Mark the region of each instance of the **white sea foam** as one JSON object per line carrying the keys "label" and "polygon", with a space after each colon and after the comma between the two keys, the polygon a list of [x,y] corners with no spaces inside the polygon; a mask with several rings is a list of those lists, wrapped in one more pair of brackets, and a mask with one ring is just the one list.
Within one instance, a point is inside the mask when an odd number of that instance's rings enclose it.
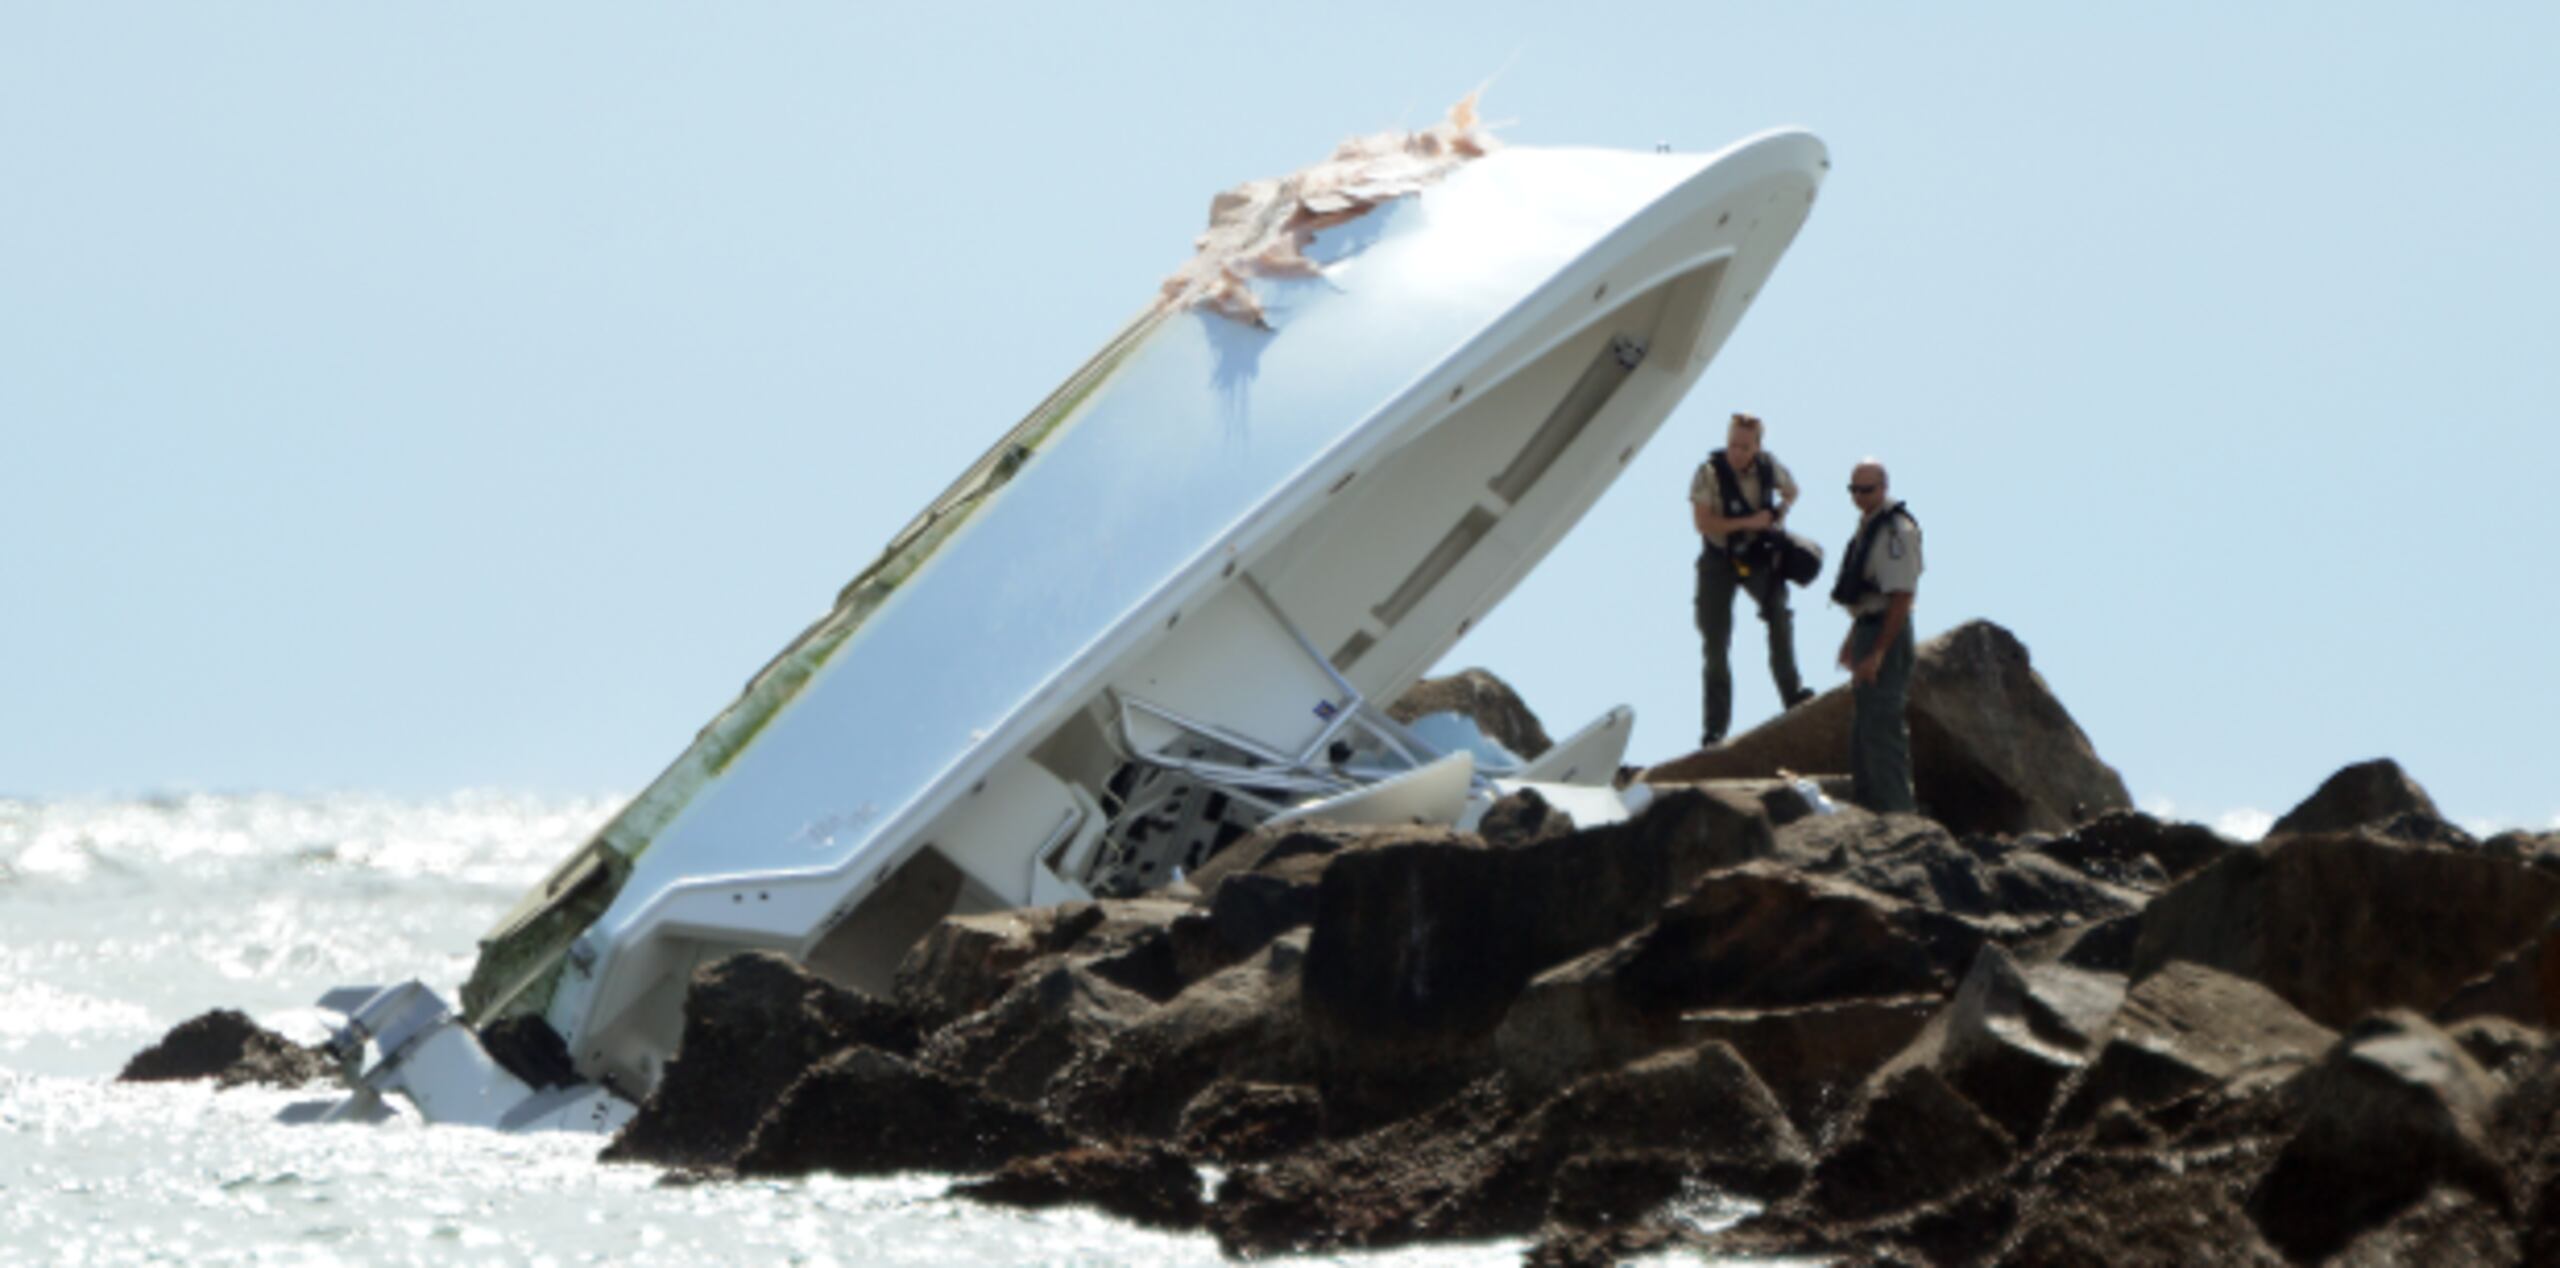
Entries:
{"label": "white sea foam", "polygon": [[[126,801],[0,803],[0,1263],[573,1263],[577,1262],[885,1264],[1223,1264],[1212,1238],[1152,1231],[1085,1210],[1015,1211],[946,1199],[946,1176],[658,1186],[656,1168],[598,1165],[593,1137],[516,1136],[398,1121],[378,1126],[282,1127],[272,1117],[285,1105],[320,1093],[111,1083],[124,1061],[179,1021],[214,1007],[235,1007],[306,1040],[319,1031],[311,1000],[330,986],[421,978],[449,995],[469,967],[475,940],[532,883],[611,814],[614,801],[466,793],[420,801],[368,796],[195,795]],[[1519,1262],[1523,1243],[1416,1248],[1343,1260],[1367,1266]]]}

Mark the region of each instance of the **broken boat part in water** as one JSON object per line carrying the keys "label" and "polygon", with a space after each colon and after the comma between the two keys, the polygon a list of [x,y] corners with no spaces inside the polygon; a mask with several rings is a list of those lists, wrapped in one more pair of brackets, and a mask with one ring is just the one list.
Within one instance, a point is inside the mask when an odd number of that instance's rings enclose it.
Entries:
{"label": "broken boat part in water", "polygon": [[[1166,883],[1250,829],[1283,817],[1467,823],[1497,796],[1527,784],[1587,827],[1628,813],[1611,783],[1634,719],[1620,707],[1531,761],[1442,722],[1399,724],[1382,707],[1417,680],[1557,543],[1661,425],[1732,331],[1804,221],[1829,163],[1805,132],[1770,132],[1708,155],[1486,146],[1463,103],[1425,158],[1405,143],[1346,146],[1348,177],[1298,182],[1229,227],[1248,257],[1202,252],[1193,276],[1120,333],[934,502],[649,786],[490,931],[456,1013],[420,984],[336,991],[323,1003],[350,1016],[334,1044],[355,1093],[331,1114],[361,1114],[400,1091],[430,1120],[608,1130],[655,1086],[680,1037],[683,997],[694,968],[744,950],[779,950],[835,982],[885,994],[904,951],[947,916],[1143,891]],[[1306,266],[1229,268],[1239,257],[1274,262],[1279,241]]]}

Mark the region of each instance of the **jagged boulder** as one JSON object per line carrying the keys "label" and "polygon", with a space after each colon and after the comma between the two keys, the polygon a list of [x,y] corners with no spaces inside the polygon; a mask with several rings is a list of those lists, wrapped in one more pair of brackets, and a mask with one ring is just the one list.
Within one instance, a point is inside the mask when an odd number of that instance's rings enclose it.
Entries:
{"label": "jagged boulder", "polygon": [[1673,790],[1631,820],[1500,850],[1462,840],[1402,843],[1338,853],[1323,873],[1304,975],[1307,1033],[1326,1070],[1328,1102],[1350,1110],[1353,1099],[1406,1106],[1470,1080],[1490,1064],[1492,1033],[1535,972],[1650,924],[1663,905],[1713,867],[1768,853],[1769,832],[1763,815],[1695,790]]}
{"label": "jagged boulder", "polygon": [[1612,948],[1591,952],[1540,974],[1526,986],[1501,1020],[1493,1039],[1496,1061],[1517,1086],[1542,1095],[1594,1071],[1615,1067],[1657,1051],[1680,1046],[1689,1033],[1678,1010],[1648,1008],[1618,986],[1617,973],[1625,958]]}
{"label": "jagged boulder", "polygon": [[1185,986],[1247,959],[1287,932],[1312,926],[1317,911],[1316,877],[1291,875],[1284,872],[1248,872],[1228,878],[1209,893],[1202,910],[1178,918],[1169,929],[1177,967]]}
{"label": "jagged boulder", "polygon": [[1260,1161],[1291,1153],[1316,1141],[1322,1125],[1321,1101],[1313,1087],[1302,1084],[1279,1084],[1223,1079],[1208,1085],[1184,1107],[1178,1128],[1178,1144],[1191,1157],[1232,1164]]}
{"label": "jagged boulder", "polygon": [[1570,834],[1576,826],[1570,816],[1552,806],[1533,788],[1523,788],[1500,798],[1487,808],[1474,828],[1489,846],[1506,847],[1538,843]]}
{"label": "jagged boulder", "polygon": [[1942,999],[1932,993],[1757,1009],[1709,1009],[1681,1013],[1681,1037],[1688,1042],[1719,1041],[1731,1046],[1763,1079],[1806,1139],[1818,1138],[1854,1107],[1855,1097],[1873,1074],[1913,1041],[1942,1006]]}
{"label": "jagged boulder", "polygon": [[1097,1136],[1171,1137],[1180,1130],[1179,1114],[1200,1091],[1221,1078],[1293,1083],[1308,1077],[1310,1064],[1300,1022],[1300,981],[1306,956],[1304,932],[1275,939],[1259,956],[1204,979],[1110,1035],[1107,1041],[1058,1073],[1048,1093],[1049,1102],[1060,1116]]}
{"label": "jagged boulder", "polygon": [[926,1039],[917,1055],[924,1064],[979,1083],[999,1095],[1027,1104],[1041,1100],[1053,1078],[1073,1062],[1101,1051],[1157,1006],[1148,997],[1120,986],[1084,966],[1068,960],[1027,977],[987,1009],[954,1022]]}
{"label": "jagged boulder", "polygon": [[1086,902],[1043,908],[1024,908],[944,918],[908,951],[896,971],[893,1000],[917,1019],[920,1030],[929,1033],[988,1006],[1013,988],[1021,974],[1034,962],[1059,953],[1102,924],[1106,916],[1100,904]]}
{"label": "jagged boulder", "polygon": [[2268,839],[2291,835],[2346,832],[2365,827],[2386,824],[2411,813],[2433,821],[2441,818],[2430,796],[2392,759],[2380,758],[2349,765],[2332,774],[2315,792],[2276,821],[2267,832]]}
{"label": "jagged boulder", "polygon": [[679,1048],[641,1108],[603,1152],[602,1159],[694,1166],[724,1163],[743,1146],[761,1118],[802,1074],[828,1055],[861,1043],[892,1051],[913,1052],[917,1039],[912,1020],[895,1007],[823,981],[784,956],[770,952],[733,955],[697,971],[688,989]]}
{"label": "jagged boulder", "polygon": [[2138,980],[2177,960],[2212,966],[2262,983],[2314,1019],[2336,1028],[2384,1007],[2432,1010],[2544,929],[2560,911],[2560,876],[2483,851],[2430,848],[2359,835],[2331,834],[2282,838],[2257,849],[2233,851],[2153,901],[2145,911],[2131,971]]}
{"label": "jagged boulder", "polygon": [[1642,1007],[1652,1010],[1778,1007],[1945,992],[1947,983],[1924,948],[1896,927],[1897,902],[1854,885],[1800,873],[1776,863],[1758,861],[1712,873],[1687,895],[1664,910],[1657,923],[1612,951],[1618,983]]}
{"label": "jagged boulder", "polygon": [[2392,1216],[2387,1222],[2361,1232],[2326,1261],[2341,1268],[2395,1268],[2400,1265],[2494,1265],[2550,1262],[2527,1256],[2511,1214],[2460,1188],[2437,1188]]}
{"label": "jagged boulder", "polygon": [[[1579,1229],[1621,1227],[1640,1221],[1681,1193],[1689,1179],[1687,1159],[1677,1151],[1654,1149],[1602,1150],[1570,1157],[1556,1169],[1551,1186],[1549,1217],[1554,1223]],[[1614,1264],[1620,1261],[1614,1257],[1599,1262]]]}
{"label": "jagged boulder", "polygon": [[1553,745],[1538,718],[1507,683],[1487,670],[1471,668],[1451,676],[1420,680],[1389,706],[1390,716],[1405,724],[1432,713],[1451,712],[1468,716],[1484,734],[1524,759],[1536,759]]}
{"label": "jagged boulder", "polygon": [[[1580,1081],[1528,1112],[1493,1079],[1481,1081],[1415,1115],[1267,1163],[1239,1167],[1221,1184],[1208,1219],[1227,1253],[1240,1256],[1341,1247],[1383,1247],[1418,1240],[1525,1235],[1539,1227],[1557,1203],[1556,1185],[1578,1159],[1639,1161],[1646,1174],[1696,1177],[1729,1191],[1768,1198],[1794,1189],[1805,1175],[1808,1152],[1769,1092],[1731,1049],[1713,1043],[1656,1056]],[[1568,1206],[1593,1204],[1586,1184],[1578,1183],[1564,1195]]]}
{"label": "jagged boulder", "polygon": [[2139,1265],[2154,1268],[2207,1264],[2278,1268],[2288,1261],[2261,1236],[2244,1207],[2249,1161],[2226,1150],[2200,1154],[2170,1151],[2147,1145],[2133,1148],[2091,1148],[2059,1156],[2040,1166],[2033,1186],[2024,1192],[2016,1231],[1991,1261],[2007,1268],[2043,1268],[2048,1265]]}
{"label": "jagged boulder", "polygon": [[1431,1238],[1471,1238],[1526,1233],[1542,1218],[1546,1203],[1522,1197],[1506,1209],[1485,1201],[1506,1163],[1502,1146],[1522,1109],[1490,1078],[1475,1083],[1411,1115],[1280,1158],[1235,1168],[1218,1184],[1205,1222],[1229,1256],[1248,1257],[1346,1247],[1382,1248]]}
{"label": "jagged boulder", "polygon": [[[1907,709],[1917,797],[1930,816],[1959,833],[2062,832],[2089,816],[2131,807],[2131,799],[2119,775],[2097,757],[2087,738],[2029,663],[2028,651],[2007,629],[1977,620],[1933,638],[1918,649]],[[1642,776],[1648,783],[1774,777],[1781,770],[1839,770],[1846,760],[1850,693],[1836,689],[1712,750],[1649,769]]]}
{"label": "jagged boulder", "polygon": [[2098,880],[2152,894],[2212,863],[2237,846],[2210,829],[2194,823],[2164,822],[2144,812],[2127,810],[2100,815],[2067,834],[2037,842],[2030,849]]}
{"label": "jagged boulder", "polygon": [[1591,1156],[1676,1159],[1675,1177],[1694,1177],[1721,1191],[1767,1200],[1792,1192],[1801,1185],[1812,1162],[1811,1153],[1772,1094],[1749,1065],[1727,1045],[1712,1041],[1687,1049],[1661,1053],[1580,1080],[1539,1107],[1506,1145],[1501,1184],[1531,1194],[1549,1194],[1562,1168],[1572,1159]]}
{"label": "jagged boulder", "polygon": [[2252,1072],[2288,1074],[2309,1064],[2329,1048],[2336,1036],[2261,985],[2202,965],[2175,961],[2133,984],[2105,1028],[2094,1059],[2067,1085],[2050,1125],[2073,1127],[2089,1124],[2108,1104],[2120,1102],[2136,1113],[2149,1116]]}
{"label": "jagged boulder", "polygon": [[993,1204],[1032,1208],[1084,1204],[1145,1225],[1173,1229],[1198,1228],[1204,1208],[1199,1174],[1179,1152],[1160,1144],[1142,1142],[1074,1148],[1057,1153],[1008,1161],[991,1177],[954,1184],[951,1194]]}
{"label": "jagged boulder", "polygon": [[2465,1192],[2505,1215],[2515,1202],[2488,1135],[2487,1121],[2499,1088],[2454,1040],[2414,1013],[2402,1010],[2371,1017],[2343,1036],[2322,1061],[2297,1079],[2302,1125],[2250,1196],[2250,1212],[2272,1243],[2299,1260],[2325,1257],[2401,1213],[2439,1186]]}
{"label": "jagged boulder", "polygon": [[1320,820],[1298,820],[1249,832],[1212,855],[1188,877],[1206,901],[1214,901],[1218,887],[1231,877],[1251,873],[1279,876],[1295,882],[1314,883],[1335,856],[1346,852],[1420,842],[1448,842],[1465,836],[1441,825],[1387,826],[1338,824]]}
{"label": "jagged boulder", "polygon": [[2478,1017],[2503,1017],[2531,1026],[2548,1027],[2560,1022],[2560,920],[2556,920],[2489,968],[2487,972],[2463,984],[2433,1012],[2436,1020],[2445,1024]]}
{"label": "jagged boulder", "polygon": [[1957,838],[1937,823],[1917,815],[1872,813],[1849,807],[1835,814],[1798,819],[1774,831],[1775,856],[1806,871],[1836,876],[1924,911],[1961,917],[1974,932],[1953,968],[1959,971],[1971,961],[1972,943],[1982,935],[2016,938],[2128,914],[2140,905],[2142,893],[2093,878],[2034,851],[2015,848],[2004,839]]}
{"label": "jagged boulder", "polygon": [[1018,1158],[1054,1153],[1082,1142],[1045,1115],[991,1096],[974,1085],[865,1045],[834,1054],[803,1074],[764,1115],[732,1163],[741,1175],[798,1175],[820,1170],[849,1175],[879,1175],[908,1171],[985,1172]]}
{"label": "jagged boulder", "polygon": [[150,1082],[213,1079],[223,1089],[250,1083],[292,1088],[331,1077],[336,1065],[321,1049],[301,1045],[260,1026],[238,1010],[220,1009],[200,1014],[173,1027],[161,1040],[132,1057],[117,1077],[117,1082]]}
{"label": "jagged boulder", "polygon": [[1827,1221],[1861,1221],[1945,1198],[2001,1173],[2014,1157],[2014,1143],[1998,1126],[1926,1065],[1909,1065],[1884,1073],[1867,1089],[1844,1137],[1816,1166],[1806,1204]]}
{"label": "jagged boulder", "polygon": [[2125,996],[2123,979],[2052,964],[2023,967],[1997,945],[1986,945],[1945,1009],[1899,1062],[1928,1065],[2021,1146],[2034,1143],[2062,1084],[2094,1054],[2098,1036]]}

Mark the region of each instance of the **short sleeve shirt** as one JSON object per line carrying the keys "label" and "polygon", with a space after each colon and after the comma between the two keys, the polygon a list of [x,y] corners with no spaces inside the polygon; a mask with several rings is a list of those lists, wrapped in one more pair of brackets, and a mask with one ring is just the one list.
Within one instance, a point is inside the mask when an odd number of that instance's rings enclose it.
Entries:
{"label": "short sleeve shirt", "polygon": [[[1721,496],[1711,459],[1700,464],[1693,476],[1690,492],[1691,502],[1705,505],[1721,514]],[[1782,502],[1791,506],[1796,500],[1798,488],[1790,472],[1775,456],[1764,452],[1770,465]],[[1736,470],[1737,483],[1744,498],[1755,506],[1759,504],[1761,491],[1756,462]],[[1726,548],[1726,534],[1706,533],[1706,543],[1719,550]]]}
{"label": "short sleeve shirt", "polygon": [[1921,532],[1909,517],[1896,513],[1865,561],[1865,574],[1878,588],[1860,600],[1852,610],[1859,615],[1880,615],[1890,607],[1889,596],[1896,593],[1914,594],[1923,568]]}

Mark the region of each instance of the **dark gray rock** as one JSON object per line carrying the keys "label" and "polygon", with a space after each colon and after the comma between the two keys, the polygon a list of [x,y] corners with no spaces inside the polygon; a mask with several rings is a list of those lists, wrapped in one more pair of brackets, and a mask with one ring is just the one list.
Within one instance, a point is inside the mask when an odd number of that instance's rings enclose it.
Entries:
{"label": "dark gray rock", "polygon": [[2362,1232],[2326,1261],[2337,1268],[2396,1268],[2401,1265],[2481,1265],[2544,1262],[2526,1257],[2514,1221],[2507,1213],[2465,1191],[2454,1188],[2438,1188],[2391,1217],[2386,1223]]}
{"label": "dark gray rock", "polygon": [[1012,989],[1033,962],[1061,953],[1106,918],[1099,903],[1076,903],[1047,908],[1026,908],[946,918],[906,953],[896,972],[893,1000],[916,1018],[920,1032],[928,1033],[983,1009]]}
{"label": "dark gray rock", "polygon": [[[1960,833],[2063,832],[2092,815],[2131,807],[2131,800],[2118,774],[2099,760],[2086,737],[2032,667],[2025,646],[1998,625],[1975,620],[1932,639],[1919,648],[1908,705],[1916,793],[1928,816]],[[1846,760],[1850,693],[1834,690],[1719,747],[1644,771],[1647,783],[1774,777],[1781,770],[1837,771]]]}
{"label": "dark gray rock", "polygon": [[2162,882],[2182,879],[2239,846],[2198,824],[2163,822],[2141,811],[2124,810],[2101,815],[2069,833],[2037,843],[2032,850],[2096,879],[2148,892],[2157,892]]}
{"label": "dark gray rock", "polygon": [[2131,971],[2142,925],[2141,913],[2135,912],[2090,924],[2070,934],[2057,959],[2065,965],[2089,971],[2124,974]]}
{"label": "dark gray rock", "polygon": [[1575,827],[1572,818],[1552,806],[1533,788],[1525,788],[1500,798],[1487,808],[1475,828],[1487,844],[1500,848],[1537,843],[1571,834]]}
{"label": "dark gray rock", "polygon": [[2414,1013],[2403,1010],[2372,1017],[2344,1035],[2320,1063],[2297,1079],[2303,1124],[2250,1196],[2250,1212],[2271,1243],[2298,1259],[2324,1258],[2406,1210],[2435,1188],[2457,1188],[2505,1215],[2514,1209],[2514,1198],[2487,1136],[2487,1120],[2498,1091],[2496,1083],[2451,1038]]}
{"label": "dark gray rock", "polygon": [[2107,1025],[2095,1057],[2064,1091],[2052,1125],[2075,1127],[2087,1124],[2110,1102],[2120,1102],[2145,1117],[2256,1070],[2287,1075],[2310,1064],[2330,1047],[2336,1036],[2257,983],[2198,965],[2178,961],[2133,984]]}
{"label": "dark gray rock", "polygon": [[2549,925],[2560,909],[2560,876],[2478,851],[2425,848],[2356,834],[2285,837],[2259,849],[2234,851],[2153,901],[2145,912],[2131,972],[2138,980],[2177,960],[2207,965],[2260,982],[2314,1019],[2335,1028],[2374,1010],[2400,1007],[2432,1010]]}
{"label": "dark gray rock", "polygon": [[1206,900],[1213,900],[1219,886],[1232,876],[1258,872],[1312,885],[1335,855],[1351,851],[1419,842],[1460,842],[1469,837],[1443,825],[1391,827],[1337,824],[1319,820],[1300,820],[1252,831],[1212,856],[1188,877]]}
{"label": "dark gray rock", "polygon": [[684,1026],[677,1051],[637,1113],[601,1154],[606,1161],[641,1161],[681,1167],[724,1164],[744,1145],[760,1119],[802,1074],[826,1056],[858,1044],[912,1052],[917,1042],[913,1022],[893,1006],[826,982],[778,953],[747,953],[720,960],[697,971],[684,1001]]}
{"label": "dark gray rock", "polygon": [[2314,793],[2277,820],[2268,831],[2268,840],[2290,835],[2348,832],[2361,827],[2381,824],[2411,812],[2429,819],[2441,819],[2430,796],[2390,758],[2380,758],[2346,766],[2329,777]]}
{"label": "dark gray rock", "polygon": [[1637,1223],[1680,1194],[1689,1177],[1687,1158],[1674,1150],[1606,1150],[1571,1157],[1557,1168],[1551,1187],[1550,1219],[1558,1224],[1579,1228],[1615,1227]]}
{"label": "dark gray rock", "polygon": [[1825,1137],[1830,1127],[1853,1109],[1857,1095],[1875,1072],[1908,1046],[1941,1007],[1943,1000],[1934,993],[1762,1009],[1719,1009],[1688,1012],[1682,1016],[1682,1037],[1690,1042],[1719,1041],[1729,1045],[1761,1076],[1807,1140]]}
{"label": "dark gray rock", "polygon": [[[1483,1080],[1406,1117],[1361,1133],[1328,1140],[1289,1156],[1237,1167],[1218,1184],[1206,1222],[1227,1255],[1241,1257],[1352,1247],[1382,1248],[1419,1241],[1525,1235],[1545,1217],[1547,1194],[1531,1186],[1504,1186],[1505,1142],[1521,1111],[1494,1080]],[[1487,1199],[1497,1189],[1511,1197],[1509,1205]]]}
{"label": "dark gray rock", "polygon": [[209,1011],[174,1026],[161,1040],[132,1057],[117,1077],[117,1082],[152,1082],[212,1079],[223,1089],[250,1083],[291,1088],[333,1077],[336,1064],[320,1049],[299,1044],[257,1025],[242,1012],[225,1009]]}
{"label": "dark gray rock", "polygon": [[820,1170],[849,1175],[880,1175],[908,1171],[985,1172],[1018,1158],[1054,1153],[1082,1142],[1042,1114],[986,1094],[973,1085],[864,1045],[834,1054],[803,1074],[765,1114],[733,1162],[741,1175],[798,1175]]}
{"label": "dark gray rock", "polygon": [[1545,1192],[1568,1159],[1589,1154],[1637,1151],[1675,1155],[1682,1160],[1682,1172],[1723,1191],[1766,1200],[1796,1191],[1808,1173],[1812,1155],[1777,1101],[1747,1063],[1723,1043],[1710,1042],[1689,1049],[1658,1054],[1579,1081],[1538,1108],[1505,1146],[1504,1184]]}
{"label": "dark gray rock", "polygon": [[1998,1126],[1927,1066],[1914,1065],[1887,1072],[1868,1088],[1844,1138],[1817,1164],[1806,1200],[1811,1209],[1830,1221],[1861,1221],[1945,1198],[2002,1173],[2014,1156],[2013,1142]]}
{"label": "dark gray rock", "polygon": [[2531,1026],[2546,1027],[2560,1021],[2560,921],[2555,921],[2492,965],[2487,972],[2461,985],[2433,1013],[2441,1024],[2479,1017],[2502,1017]]}
{"label": "dark gray rock", "polygon": [[1765,861],[1715,872],[1662,914],[1661,920],[1617,949],[1619,982],[1643,1008],[1653,1009],[1766,1008],[1944,993],[1948,985],[1927,951],[1896,926],[1897,903],[1857,886],[1803,874]]}
{"label": "dark gray rock", "polygon": [[1180,1153],[1157,1143],[1125,1143],[1069,1149],[1058,1153],[1007,1161],[992,1177],[954,1184],[951,1194],[988,1203],[1038,1209],[1066,1205],[1086,1205],[1145,1225],[1179,1230],[1198,1228],[1204,1208],[1199,1174]]}
{"label": "dark gray rock", "polygon": [[1061,1070],[1049,1086],[1048,1103],[1065,1120],[1099,1137],[1136,1136],[1167,1140],[1179,1131],[1183,1108],[1204,1089],[1223,1078],[1296,1084],[1310,1077],[1311,1066],[1301,1024],[1300,979],[1305,957],[1305,933],[1295,933],[1274,941],[1257,957],[1204,979],[1109,1036],[1108,1041]]}
{"label": "dark gray rock", "polygon": [[1000,1095],[1029,1105],[1047,1094],[1051,1080],[1072,1063],[1101,1051],[1157,1007],[1148,997],[1115,984],[1087,968],[1071,961],[1058,963],[1026,978],[985,1010],[960,1019],[929,1036],[918,1051],[921,1064],[973,1081]]}
{"label": "dark gray rock", "polygon": [[2197,1155],[2143,1148],[2126,1150],[2092,1149],[2060,1156],[2043,1165],[2024,1194],[2017,1231],[1991,1261],[2009,1268],[2042,1268],[2053,1265],[2159,1268],[2206,1264],[2277,1268],[2287,1260],[2268,1244],[2246,1213],[2244,1199],[2249,1160],[2229,1153]]}
{"label": "dark gray rock", "polygon": [[1266,872],[1246,872],[1228,878],[1208,893],[1205,909],[1178,918],[1169,929],[1178,975],[1184,987],[1253,956],[1288,931],[1311,926],[1316,914],[1317,885],[1314,878]]}
{"label": "dark gray rock", "polygon": [[1339,853],[1322,874],[1303,984],[1308,1036],[1325,1070],[1327,1104],[1357,1118],[1362,1106],[1410,1109],[1473,1079],[1492,1065],[1494,1031],[1534,973],[1654,922],[1655,913],[1712,867],[1768,853],[1770,837],[1764,816],[1695,790],[1671,790],[1632,820],[1503,850],[1454,842],[1411,842]]}
{"label": "dark gray rock", "polygon": [[[1236,1168],[1220,1186],[1208,1220],[1227,1253],[1241,1256],[1342,1247],[1385,1247],[1414,1241],[1523,1236],[1537,1229],[1557,1205],[1556,1183],[1578,1159],[1644,1159],[1645,1172],[1658,1177],[1673,1168],[1729,1191],[1772,1197],[1801,1183],[1808,1157],[1773,1098],[1741,1060],[1721,1044],[1663,1054],[1580,1081],[1526,1115],[1496,1080],[1483,1080],[1421,1112],[1362,1134],[1327,1141],[1287,1158]],[[1565,1202],[1585,1209],[1596,1203],[1586,1188],[1577,1188]],[[1612,1164],[1595,1161],[1575,1172],[1584,1179]]]}
{"label": "dark gray rock", "polygon": [[1322,1104],[1314,1088],[1301,1084],[1276,1084],[1224,1079],[1211,1083],[1185,1106],[1177,1129],[1179,1146],[1192,1157],[1230,1164],[1261,1161],[1292,1153],[1316,1141],[1322,1126]]}
{"label": "dark gray rock", "polygon": [[1997,946],[1986,946],[1939,1019],[1902,1060],[1927,1064],[2022,1146],[2037,1138],[2062,1084],[2094,1055],[2098,1036],[2125,995],[2122,979],[2051,965],[2022,968]]}

